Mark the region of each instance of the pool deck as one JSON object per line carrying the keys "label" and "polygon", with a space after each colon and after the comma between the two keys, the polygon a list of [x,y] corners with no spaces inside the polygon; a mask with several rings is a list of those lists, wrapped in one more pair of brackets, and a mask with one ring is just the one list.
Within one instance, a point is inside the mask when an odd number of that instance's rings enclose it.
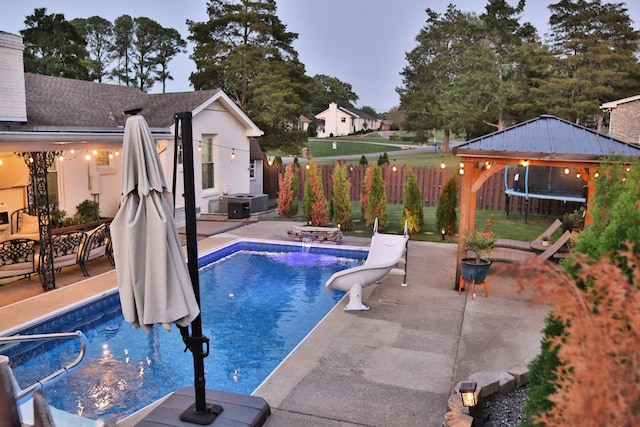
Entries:
{"label": "pool deck", "polygon": [[[324,427],[371,426],[441,426],[444,418],[448,400],[458,382],[466,380],[473,373],[503,371],[526,364],[537,354],[548,306],[532,305],[518,291],[512,265],[495,265],[490,272],[489,298],[484,298],[483,289],[477,289],[477,297],[473,301],[469,290],[460,295],[453,290],[456,266],[456,245],[409,241],[407,286],[401,286],[402,276],[389,276],[380,283],[364,288],[363,302],[370,307],[370,311],[344,312],[345,298],[254,393],[269,402],[272,414],[265,425],[269,427],[320,426]],[[87,297],[109,291],[115,287],[115,271],[108,271],[77,282],[0,308],[0,330],[5,330]],[[197,247],[203,252],[242,237],[288,241],[286,229],[294,223],[282,221],[257,221],[232,229],[220,228],[208,223],[210,237],[202,237]],[[346,236],[342,246],[368,246],[369,239]],[[145,413],[141,413],[121,422],[118,426],[133,426]],[[0,303],[3,299],[3,285],[0,289]],[[208,388],[215,389],[215,384],[207,384]]]}

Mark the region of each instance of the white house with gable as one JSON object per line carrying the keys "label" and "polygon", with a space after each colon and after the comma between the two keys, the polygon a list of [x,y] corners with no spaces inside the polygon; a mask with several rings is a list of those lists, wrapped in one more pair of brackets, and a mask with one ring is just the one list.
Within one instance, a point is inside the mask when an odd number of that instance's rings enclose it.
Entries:
{"label": "white house with gable", "polygon": [[329,138],[354,134],[358,132],[370,130],[378,130],[381,125],[381,120],[377,119],[362,111],[351,107],[340,107],[335,103],[330,103],[329,108],[316,115],[317,122],[317,138]]}

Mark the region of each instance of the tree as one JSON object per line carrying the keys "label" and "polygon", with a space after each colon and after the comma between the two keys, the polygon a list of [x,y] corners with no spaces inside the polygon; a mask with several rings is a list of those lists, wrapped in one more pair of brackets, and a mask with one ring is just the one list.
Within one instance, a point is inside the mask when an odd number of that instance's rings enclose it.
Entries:
{"label": "tree", "polygon": [[322,74],[318,74],[313,76],[310,82],[311,90],[310,88],[312,102],[309,108],[309,112],[312,116],[319,113],[327,108],[330,103],[334,102],[340,106],[347,107],[354,107],[354,104],[359,98],[353,91],[352,85],[342,82],[338,78],[329,76]]}
{"label": "tree", "polygon": [[87,67],[87,56],[86,43],[73,25],[65,19],[63,14],[46,15],[46,8],[36,8],[33,14],[26,17],[24,22],[26,28],[20,31],[24,44],[24,66],[25,72],[84,80],[89,80],[89,71]]}
{"label": "tree", "polygon": [[157,45],[156,63],[158,68],[156,72],[157,79],[162,85],[162,93],[166,93],[166,80],[174,80],[168,69],[168,64],[177,54],[186,52],[186,42],[180,35],[178,31],[172,28],[163,28],[156,41]]}
{"label": "tree", "polygon": [[547,112],[577,123],[583,123],[597,117],[601,126],[602,114],[599,108],[603,102],[635,95],[640,91],[640,80],[637,54],[640,33],[632,28],[631,20],[623,3],[604,3],[600,0],[562,0],[549,6],[551,13],[549,21],[550,27],[549,54],[553,57],[543,62],[553,65],[551,72],[536,81],[537,102],[546,106]]}
{"label": "tree", "polygon": [[[292,44],[297,37],[296,33],[288,32],[275,13],[277,8],[275,0],[266,0],[258,2],[247,0],[210,0],[207,7],[209,18],[206,22],[187,21],[190,33],[189,39],[196,43],[192,57],[196,64],[196,70],[189,79],[196,90],[218,88],[224,90],[266,133],[262,140],[265,149],[278,148],[279,137],[291,130],[292,124],[296,122],[300,113],[310,103],[309,80]],[[306,133],[290,134],[285,150],[298,152],[306,138]],[[297,150],[292,150],[291,143]]]}
{"label": "tree", "polygon": [[445,234],[452,235],[456,233],[458,228],[456,207],[457,207],[457,174],[452,174],[443,187],[436,207],[436,230],[444,230]]}
{"label": "tree", "polygon": [[404,226],[406,220],[408,226],[409,233],[416,233],[422,231],[424,224],[424,215],[423,210],[422,195],[416,175],[410,167],[406,174],[406,181],[404,187],[403,213],[400,224]]}
{"label": "tree", "polygon": [[442,129],[444,133],[443,149],[448,152],[450,134],[454,133],[468,138],[486,133],[491,125],[499,130],[512,121],[521,108],[511,108],[527,92],[528,82],[522,72],[525,47],[536,39],[535,29],[530,23],[520,24],[519,17],[524,7],[524,0],[519,1],[517,7],[512,7],[504,0],[490,0],[486,6],[486,12],[480,16],[463,12],[450,5],[443,16],[427,8],[427,22],[416,38],[418,44],[407,56],[408,65],[402,71],[404,87],[397,89],[401,99],[401,109],[406,112],[405,129],[416,131],[418,141],[425,142],[431,135],[432,129]]}
{"label": "tree", "polygon": [[310,225],[317,226],[326,226],[328,223],[328,215],[321,174],[316,162],[312,161],[309,164],[309,169],[306,170],[306,177],[304,185],[304,194],[303,207],[305,219]]}
{"label": "tree", "polygon": [[332,182],[333,186],[332,191],[333,221],[334,226],[340,227],[344,231],[351,230],[353,223],[351,216],[351,208],[350,193],[351,183],[348,178],[347,170],[347,166],[336,162],[332,176]]}
{"label": "tree", "polygon": [[380,232],[385,228],[388,220],[387,207],[387,199],[384,181],[382,177],[382,171],[380,165],[375,165],[370,168],[372,168],[370,190],[365,215],[365,221],[367,226],[373,225],[376,218],[378,219],[378,228]]}
{"label": "tree", "polygon": [[116,79],[119,83],[123,83],[128,86],[134,82],[132,75],[132,63],[134,20],[128,15],[123,15],[115,19],[114,24],[114,42],[112,54],[118,64],[111,71],[111,76]]}
{"label": "tree", "polygon": [[98,82],[103,82],[103,78],[108,77],[108,69],[113,60],[112,52],[114,48],[114,32],[113,25],[110,21],[98,16],[93,16],[88,18],[77,18],[72,20],[71,23],[76,29],[78,33],[85,41],[88,54],[87,67],[89,71],[90,78]]}
{"label": "tree", "polygon": [[133,37],[132,65],[134,86],[145,92],[149,90],[157,80],[156,69],[158,62],[158,41],[161,40],[165,31],[163,27],[155,21],[145,17],[134,18]]}

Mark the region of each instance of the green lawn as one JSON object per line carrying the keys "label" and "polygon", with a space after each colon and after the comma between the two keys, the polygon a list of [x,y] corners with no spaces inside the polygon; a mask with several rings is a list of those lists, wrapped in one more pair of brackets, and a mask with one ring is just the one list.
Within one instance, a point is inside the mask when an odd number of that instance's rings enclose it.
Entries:
{"label": "green lawn", "polygon": [[[543,232],[556,218],[551,216],[541,215],[529,215],[526,224],[524,215],[512,212],[508,217],[501,211],[476,210],[476,229],[486,228],[487,221],[491,218],[492,225],[490,228],[498,237],[528,241],[533,240]],[[435,229],[435,214],[436,208],[431,206],[424,206],[424,213],[425,227],[423,232],[411,235],[411,240],[441,242],[441,236]],[[371,227],[365,226],[360,210],[362,205],[358,202],[352,202],[352,217],[355,221],[355,229],[343,233],[348,236],[370,237],[372,233]],[[401,223],[402,205],[389,204],[387,209],[388,215],[388,224],[383,232],[401,234],[403,229]],[[305,222],[301,212],[302,204],[301,202],[299,216],[292,218],[269,218],[264,220],[289,220]],[[448,235],[444,241],[453,243],[457,242],[457,237]]]}

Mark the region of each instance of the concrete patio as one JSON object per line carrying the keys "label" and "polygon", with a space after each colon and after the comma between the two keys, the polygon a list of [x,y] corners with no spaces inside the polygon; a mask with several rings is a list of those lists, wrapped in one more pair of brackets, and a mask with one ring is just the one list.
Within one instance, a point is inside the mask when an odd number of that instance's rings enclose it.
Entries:
{"label": "concrete patio", "polygon": [[[369,311],[344,312],[346,301],[342,301],[307,338],[254,393],[270,403],[272,414],[265,425],[270,427],[307,426],[441,426],[447,409],[447,403],[457,383],[478,372],[498,372],[524,365],[537,354],[548,306],[532,305],[519,292],[514,273],[515,265],[495,264],[490,273],[489,297],[485,298],[481,288],[473,301],[469,290],[461,295],[453,290],[456,265],[456,245],[410,241],[409,246],[407,287],[402,287],[402,276],[389,276],[379,284],[365,288],[363,302],[371,307]],[[26,316],[32,318],[95,293],[105,292],[116,285],[114,271],[109,271],[83,281],[0,308],[0,329],[5,330]],[[242,222],[232,229],[226,224],[218,228],[210,224],[207,232],[200,230],[199,250],[203,251],[240,237],[287,241],[287,228],[296,223],[281,221]],[[366,247],[370,239],[346,236],[341,245]],[[123,426],[133,426],[145,413],[118,423]],[[0,302],[3,298],[4,285],[0,290]],[[208,388],[215,389],[215,384],[207,383]]]}

